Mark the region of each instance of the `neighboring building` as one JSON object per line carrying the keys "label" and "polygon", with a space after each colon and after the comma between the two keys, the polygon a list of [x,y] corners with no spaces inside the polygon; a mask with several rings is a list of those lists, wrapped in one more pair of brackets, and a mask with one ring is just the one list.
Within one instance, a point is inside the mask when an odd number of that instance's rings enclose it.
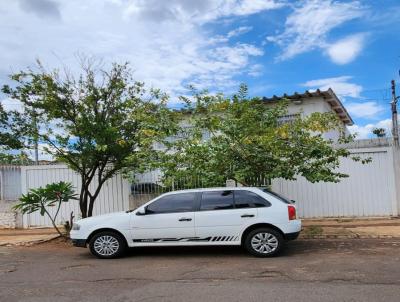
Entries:
{"label": "neighboring building", "polygon": [[[289,122],[299,116],[306,117],[313,113],[318,112],[323,113],[328,112],[332,112],[336,114],[342,123],[342,129],[328,132],[323,135],[326,139],[331,139],[335,141],[339,138],[341,133],[349,135],[350,133],[347,127],[353,125],[354,123],[351,117],[339,99],[330,87],[328,90],[324,91],[316,90],[315,92],[305,91],[304,93],[300,94],[296,92],[294,94],[290,95],[285,94],[279,97],[275,95],[272,97],[263,97],[263,101],[268,105],[272,106],[283,99],[287,99],[289,102],[287,115],[281,117],[281,122]],[[172,141],[183,138],[184,136],[184,130],[181,134],[168,138]],[[203,137],[206,140],[210,138],[210,133],[204,130]],[[192,127],[187,123],[182,123],[182,129],[187,129]],[[163,150],[165,148],[160,144],[158,144],[154,147],[159,150]]]}
{"label": "neighboring building", "polygon": [[[274,96],[270,98],[264,97],[263,100],[267,103],[273,104],[283,99],[289,100],[288,111],[287,115],[282,117],[282,121],[288,122],[300,114],[305,117],[315,112],[334,112],[343,123],[343,130],[345,134],[350,134],[347,127],[353,125],[354,123],[351,117],[341,102],[332,89],[329,88],[328,90],[324,91],[317,90],[314,92],[305,91],[307,92],[300,94],[296,92],[292,95],[285,94],[279,97],[274,95]],[[325,138],[335,140],[339,139],[340,131],[330,131],[324,135]]]}

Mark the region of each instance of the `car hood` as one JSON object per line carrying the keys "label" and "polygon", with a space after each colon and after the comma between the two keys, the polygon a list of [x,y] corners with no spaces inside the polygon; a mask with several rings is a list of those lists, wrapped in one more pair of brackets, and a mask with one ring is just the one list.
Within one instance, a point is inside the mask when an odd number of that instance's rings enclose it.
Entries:
{"label": "car hood", "polygon": [[124,218],[128,216],[128,214],[124,211],[120,211],[122,212],[117,212],[99,215],[86,218],[75,221],[75,223],[79,224],[80,225],[84,225],[97,223],[109,220],[113,220],[117,218]]}

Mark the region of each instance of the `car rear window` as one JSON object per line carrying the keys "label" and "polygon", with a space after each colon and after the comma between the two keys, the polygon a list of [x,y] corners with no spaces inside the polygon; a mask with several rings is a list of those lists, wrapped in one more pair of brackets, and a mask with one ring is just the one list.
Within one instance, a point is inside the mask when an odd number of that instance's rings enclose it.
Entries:
{"label": "car rear window", "polygon": [[261,207],[267,207],[271,205],[268,201],[263,198],[255,193],[245,190],[236,190],[234,194],[235,196],[235,208],[240,208]]}
{"label": "car rear window", "polygon": [[265,188],[260,188],[263,192],[268,193],[272,195],[283,202],[287,204],[292,204],[292,201],[285,197],[277,193]]}

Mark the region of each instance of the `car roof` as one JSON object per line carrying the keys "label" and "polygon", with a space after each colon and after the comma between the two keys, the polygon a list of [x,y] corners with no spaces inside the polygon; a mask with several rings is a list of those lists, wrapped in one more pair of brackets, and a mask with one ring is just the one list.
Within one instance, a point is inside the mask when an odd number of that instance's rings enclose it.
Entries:
{"label": "car roof", "polygon": [[249,190],[251,191],[255,189],[255,190],[259,190],[259,188],[257,187],[212,187],[210,188],[203,188],[189,189],[172,191],[167,193],[165,193],[165,195],[182,193],[199,192],[217,191],[221,191],[221,190],[225,191],[234,190]]}

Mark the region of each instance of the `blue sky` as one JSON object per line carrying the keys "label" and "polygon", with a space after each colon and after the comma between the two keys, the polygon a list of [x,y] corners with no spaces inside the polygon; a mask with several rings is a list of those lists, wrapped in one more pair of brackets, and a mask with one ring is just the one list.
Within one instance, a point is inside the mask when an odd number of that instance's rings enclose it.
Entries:
{"label": "blue sky", "polygon": [[[400,68],[400,2],[396,0],[370,1],[341,1],[319,0],[300,1],[270,0],[157,0],[71,0],[67,1],[47,0],[0,1],[0,82],[5,83],[10,73],[33,64],[38,57],[50,68],[66,65],[73,71],[77,71],[76,56],[78,52],[104,59],[105,64],[112,61],[130,61],[135,78],[169,93],[174,107],[178,95],[187,93],[186,85],[193,84],[197,87],[232,94],[241,82],[248,83],[251,95],[264,96],[279,95],[313,89],[331,87],[339,96],[357,124],[351,127],[351,131],[358,132],[360,138],[368,137],[374,127],[390,127],[390,80],[394,79],[400,83],[398,72]],[[2,97],[5,108],[14,108],[18,105]]]}

